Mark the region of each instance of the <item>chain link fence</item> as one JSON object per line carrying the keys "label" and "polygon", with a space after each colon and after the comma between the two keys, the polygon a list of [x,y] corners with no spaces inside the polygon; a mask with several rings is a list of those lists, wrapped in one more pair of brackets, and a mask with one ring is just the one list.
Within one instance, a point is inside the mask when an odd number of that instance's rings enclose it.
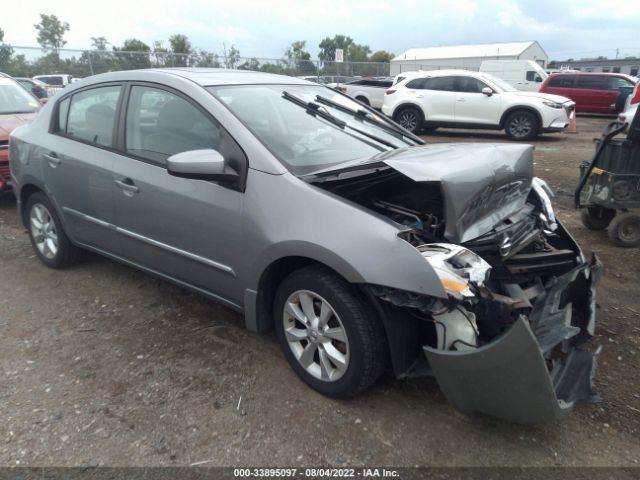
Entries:
{"label": "chain link fence", "polygon": [[46,50],[36,47],[25,47],[0,44],[0,71],[15,77],[32,77],[37,75],[68,74],[76,78],[81,78],[96,74],[113,71],[137,69],[179,67],[204,67],[260,71],[295,76],[319,77],[325,81],[346,81],[345,79],[355,77],[381,77],[390,75],[390,64],[371,62],[324,62],[315,60],[275,59],[250,57],[228,56],[205,52],[182,54],[160,51],[76,50],[72,49]]}

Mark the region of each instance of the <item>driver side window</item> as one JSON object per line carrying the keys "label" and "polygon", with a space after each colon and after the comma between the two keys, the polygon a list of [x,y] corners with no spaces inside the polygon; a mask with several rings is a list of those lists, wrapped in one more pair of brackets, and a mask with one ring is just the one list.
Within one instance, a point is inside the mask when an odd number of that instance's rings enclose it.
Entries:
{"label": "driver side window", "polygon": [[191,150],[208,149],[220,150],[220,127],[210,119],[190,102],[165,90],[144,86],[132,86],[127,109],[126,126],[126,152],[133,155],[164,165],[169,156]]}

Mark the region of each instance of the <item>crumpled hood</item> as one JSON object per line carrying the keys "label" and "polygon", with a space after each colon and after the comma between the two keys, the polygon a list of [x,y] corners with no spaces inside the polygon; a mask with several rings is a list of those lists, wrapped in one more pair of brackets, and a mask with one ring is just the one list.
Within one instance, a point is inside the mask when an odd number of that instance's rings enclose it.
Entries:
{"label": "crumpled hood", "polygon": [[530,190],[533,174],[533,146],[520,144],[466,143],[468,144],[445,144],[427,145],[389,151],[377,158],[397,171],[417,182],[439,182],[443,191],[445,219],[445,236],[450,242],[461,243],[476,238],[490,231],[501,222],[521,209],[524,205]]}
{"label": "crumpled hood", "polygon": [[545,93],[535,92],[519,91],[517,92],[511,92],[512,94],[523,97],[538,98],[544,100],[556,102],[562,104],[566,102],[572,102],[572,100],[568,98],[563,96]]}
{"label": "crumpled hood", "polygon": [[17,127],[28,123],[36,117],[36,113],[30,113],[26,114],[0,114],[0,141],[4,141],[8,140],[10,133]]}

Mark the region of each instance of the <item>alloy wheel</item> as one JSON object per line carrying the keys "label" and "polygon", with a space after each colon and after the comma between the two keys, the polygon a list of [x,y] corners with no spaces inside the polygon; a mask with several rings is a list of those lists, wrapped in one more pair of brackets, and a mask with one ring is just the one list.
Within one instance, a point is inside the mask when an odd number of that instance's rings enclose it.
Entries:
{"label": "alloy wheel", "polygon": [[30,226],[33,239],[37,249],[46,259],[52,259],[58,254],[58,236],[54,220],[47,207],[40,203],[35,203],[32,207],[30,213]]}
{"label": "alloy wheel", "polygon": [[517,138],[522,138],[526,137],[532,132],[533,126],[531,119],[526,115],[518,115],[512,119],[509,125],[509,130],[512,135]]}
{"label": "alloy wheel", "polygon": [[412,110],[408,110],[401,113],[398,118],[398,123],[404,128],[409,131],[414,131],[418,123],[418,118],[416,113]]}
{"label": "alloy wheel", "polygon": [[318,379],[328,382],[333,382],[341,378],[348,368],[350,351],[346,330],[339,317],[333,308],[323,297],[309,290],[300,290],[292,293],[285,302],[282,319],[286,341],[298,362],[309,374]]}

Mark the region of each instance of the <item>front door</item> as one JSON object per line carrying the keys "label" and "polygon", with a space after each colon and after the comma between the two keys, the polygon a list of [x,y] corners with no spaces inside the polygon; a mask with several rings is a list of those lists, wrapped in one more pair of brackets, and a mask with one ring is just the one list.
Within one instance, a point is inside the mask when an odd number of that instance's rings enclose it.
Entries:
{"label": "front door", "polygon": [[188,179],[171,176],[166,169],[166,159],[174,154],[197,149],[215,149],[224,155],[243,155],[229,134],[205,111],[178,93],[153,86],[133,85],[130,90],[125,123],[125,153],[114,161],[114,195],[118,230],[121,240],[124,257],[146,268],[225,298],[239,301],[242,295],[236,277],[238,259],[242,257],[240,228],[243,200],[243,192],[209,181]]}
{"label": "front door", "polygon": [[456,123],[468,124],[499,125],[502,110],[501,103],[501,95],[491,89],[493,93],[489,95],[482,93],[483,88],[490,88],[487,84],[473,77],[459,76],[456,79],[455,86],[457,94],[454,109],[455,119]]}

